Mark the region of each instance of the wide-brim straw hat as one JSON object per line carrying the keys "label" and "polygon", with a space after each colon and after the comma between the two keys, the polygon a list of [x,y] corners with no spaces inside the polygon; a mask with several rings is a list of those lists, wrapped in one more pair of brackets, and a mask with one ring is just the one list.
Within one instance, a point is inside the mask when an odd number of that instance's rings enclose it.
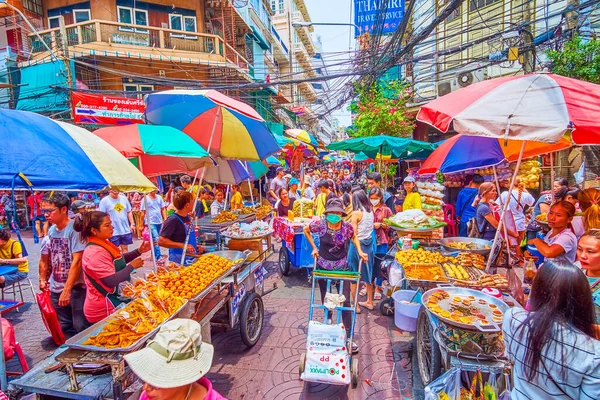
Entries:
{"label": "wide-brim straw hat", "polygon": [[202,342],[200,323],[190,319],[175,319],[164,324],[154,338],[145,348],[127,355],[124,357],[132,371],[143,381],[156,388],[174,388],[188,385],[197,381],[210,370],[214,353],[214,347],[210,344]]}

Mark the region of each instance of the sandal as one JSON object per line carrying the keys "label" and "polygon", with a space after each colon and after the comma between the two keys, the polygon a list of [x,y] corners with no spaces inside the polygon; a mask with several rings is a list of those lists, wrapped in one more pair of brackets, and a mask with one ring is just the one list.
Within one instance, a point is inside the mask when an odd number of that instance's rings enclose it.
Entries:
{"label": "sandal", "polygon": [[381,300],[382,298],[382,293],[377,291],[374,294],[374,300]]}
{"label": "sandal", "polygon": [[366,302],[359,302],[358,304],[362,307],[367,308],[369,310],[374,310],[374,305],[372,304],[370,305]]}
{"label": "sandal", "polygon": [[363,297],[367,295],[367,292],[366,287],[364,287],[359,291],[359,295]]}

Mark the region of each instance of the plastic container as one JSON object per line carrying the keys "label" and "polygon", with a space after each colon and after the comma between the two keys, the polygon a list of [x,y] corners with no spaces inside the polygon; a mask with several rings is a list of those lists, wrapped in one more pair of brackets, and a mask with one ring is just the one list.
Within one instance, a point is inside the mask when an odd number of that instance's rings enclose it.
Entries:
{"label": "plastic container", "polygon": [[417,292],[413,290],[398,290],[392,294],[392,298],[394,301],[394,319],[396,327],[404,331],[412,332],[416,331],[417,320],[422,303],[409,303],[413,298]]}

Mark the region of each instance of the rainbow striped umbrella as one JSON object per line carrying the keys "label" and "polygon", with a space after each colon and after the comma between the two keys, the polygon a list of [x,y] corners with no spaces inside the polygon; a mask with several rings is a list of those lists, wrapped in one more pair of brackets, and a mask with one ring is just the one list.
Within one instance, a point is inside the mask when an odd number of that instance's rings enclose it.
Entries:
{"label": "rainbow striped umbrella", "polygon": [[250,106],[244,103],[233,99],[215,90],[171,90],[149,94],[146,98],[146,107],[145,117],[147,122],[151,124],[172,126],[188,134],[214,157],[233,160],[260,161],[277,152],[280,148],[265,123],[263,118]]}
{"label": "rainbow striped umbrella", "polygon": [[215,166],[207,167],[204,173],[204,180],[211,183],[230,184],[238,184],[245,181],[254,181],[258,179],[268,172],[268,167],[264,165],[262,161],[255,161],[249,162],[233,160],[216,159],[217,165]]}
{"label": "rainbow striped umbrella", "polygon": [[85,129],[64,122],[56,121],[35,113],[4,109],[0,109],[0,143],[2,143],[2,161],[0,165],[0,188],[27,189],[31,186],[38,190],[69,190],[98,191],[113,187],[123,191],[132,191],[149,192],[157,188],[129,161],[108,143]]}
{"label": "rainbow striped umbrella", "polygon": [[133,158],[140,170],[147,176],[155,176],[190,171],[214,164],[209,155],[201,146],[185,133],[175,128],[169,126],[134,124],[121,126],[115,126],[98,129],[94,133],[114,147],[127,158]]}
{"label": "rainbow striped umbrella", "polygon": [[285,132],[286,135],[293,138],[316,147],[318,146],[318,143],[315,137],[311,134],[305,130],[299,129],[287,129]]}

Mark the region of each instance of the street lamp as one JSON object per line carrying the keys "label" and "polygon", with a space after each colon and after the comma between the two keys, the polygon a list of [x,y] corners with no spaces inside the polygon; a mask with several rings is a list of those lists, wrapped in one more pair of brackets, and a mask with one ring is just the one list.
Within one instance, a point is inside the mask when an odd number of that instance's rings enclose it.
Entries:
{"label": "street lamp", "polygon": [[352,26],[360,32],[360,28],[355,24],[351,23],[329,23],[321,22],[323,23],[315,22],[294,22],[290,25],[296,29],[299,29],[303,27],[318,26]]}

